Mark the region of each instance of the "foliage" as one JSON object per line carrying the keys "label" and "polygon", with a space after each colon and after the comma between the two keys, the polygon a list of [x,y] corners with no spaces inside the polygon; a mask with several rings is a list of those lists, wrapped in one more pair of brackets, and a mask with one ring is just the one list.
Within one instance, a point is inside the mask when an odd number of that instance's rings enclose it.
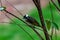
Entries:
{"label": "foliage", "polygon": [[[15,24],[1,24],[0,27],[0,40],[32,40],[22,29]],[[51,14],[49,6],[45,7],[47,8],[42,8],[43,14],[45,20],[49,19],[50,21],[47,21],[47,26],[49,26],[48,29],[50,29],[51,23],[50,24],[51,19]],[[28,32],[32,35],[32,38],[33,36],[35,40],[39,40],[39,39],[36,34],[31,30],[33,29],[31,29],[26,25],[20,21],[16,19],[15,18],[15,22],[19,24]],[[58,27],[59,25],[60,27],[60,21],[59,23],[60,19],[60,15],[59,15],[57,10],[56,10],[54,6],[52,6],[54,13],[54,18],[55,20],[53,21],[57,22],[52,24],[55,25],[55,26],[58,30]],[[32,9],[29,13],[29,15],[36,19],[39,23],[40,22],[39,19],[39,17],[38,12],[36,8]],[[44,33],[38,30],[38,33],[39,31],[41,35],[42,34]],[[59,37],[60,37],[58,33],[58,40],[60,40]],[[56,25],[58,24],[58,26]],[[44,36],[43,34],[42,36]]]}

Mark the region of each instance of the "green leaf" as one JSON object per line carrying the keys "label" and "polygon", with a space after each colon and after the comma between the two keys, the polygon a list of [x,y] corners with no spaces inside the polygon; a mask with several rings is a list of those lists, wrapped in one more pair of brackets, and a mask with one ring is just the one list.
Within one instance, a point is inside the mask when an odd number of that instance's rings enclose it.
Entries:
{"label": "green leaf", "polygon": [[46,25],[48,30],[50,30],[51,26],[51,24],[50,20],[46,20]]}
{"label": "green leaf", "polygon": [[57,29],[58,31],[59,29],[58,25],[54,22],[52,22],[54,26],[53,27]]}

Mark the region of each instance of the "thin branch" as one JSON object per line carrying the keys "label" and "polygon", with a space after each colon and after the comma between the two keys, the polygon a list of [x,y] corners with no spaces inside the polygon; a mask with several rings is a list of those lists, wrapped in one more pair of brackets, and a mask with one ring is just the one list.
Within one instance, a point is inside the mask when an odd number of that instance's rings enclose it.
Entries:
{"label": "thin branch", "polygon": [[44,19],[42,13],[41,7],[40,0],[33,0],[34,3],[38,10],[38,12],[40,19],[42,26],[44,34],[45,34],[46,40],[50,40],[48,33],[46,29],[45,22],[44,24]]}
{"label": "thin branch", "polygon": [[40,40],[44,40],[40,34],[30,25],[29,24],[30,28],[32,28],[33,31],[39,36]]}
{"label": "thin branch", "polygon": [[[6,10],[4,10],[5,12],[9,14],[18,19],[28,25],[28,24],[21,19],[15,15],[11,13]],[[39,26],[38,25],[38,27],[39,27]]]}
{"label": "thin branch", "polygon": [[56,4],[55,4],[53,0],[51,0],[51,1],[55,7],[56,7],[59,12],[60,12],[60,10]]}
{"label": "thin branch", "polygon": [[36,31],[28,24],[24,21],[18,17],[11,13],[6,10],[4,10],[5,12],[9,14],[18,19],[24,23],[32,29],[33,29],[33,30],[39,37],[40,38],[43,40],[42,36],[40,34],[36,33]]}
{"label": "thin branch", "polygon": [[[43,32],[43,30],[35,27],[35,29],[37,29]],[[48,34],[50,37],[52,36]]]}
{"label": "thin branch", "polygon": [[[15,9],[16,9],[17,12],[20,13],[20,14],[23,18],[23,14],[18,10],[10,3],[6,0],[5,1],[9,4]],[[42,27],[40,25],[37,27]]]}
{"label": "thin branch", "polygon": [[16,22],[6,15],[6,14],[5,12],[5,16],[8,18],[18,26],[25,32],[27,33],[32,40],[34,40],[34,39],[24,28],[20,26],[21,25],[16,23]]}
{"label": "thin branch", "polygon": [[[40,34],[33,28],[21,19],[13,14],[9,12],[6,10],[4,10],[5,12],[9,14],[18,19],[24,23],[32,29],[33,29],[33,30],[39,37],[40,38],[42,39],[40,40],[44,40]],[[13,5],[13,7],[14,7],[14,6]],[[15,7],[15,9],[16,9],[16,8]]]}
{"label": "thin branch", "polygon": [[19,10],[6,0],[5,0],[8,4],[12,6],[22,17],[23,15]]}

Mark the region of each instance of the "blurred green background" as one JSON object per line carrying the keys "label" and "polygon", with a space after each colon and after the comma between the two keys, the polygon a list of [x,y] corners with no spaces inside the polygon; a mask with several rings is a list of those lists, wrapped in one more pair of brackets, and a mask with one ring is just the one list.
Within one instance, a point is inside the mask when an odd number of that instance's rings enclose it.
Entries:
{"label": "blurred green background", "polygon": [[[26,32],[23,31],[25,30],[23,30],[17,25],[18,23],[21,27],[23,27],[35,40],[39,40],[39,38],[34,31],[25,24],[17,19],[13,20],[17,23],[17,24],[14,24],[16,23],[12,24],[0,24],[0,40],[32,40]],[[47,19],[51,21],[51,12],[50,7],[48,4],[46,7],[42,8],[43,16],[44,16],[44,20],[48,20]],[[60,17],[59,13],[53,4],[51,6],[52,6],[52,10],[54,15],[54,22],[58,24],[58,26],[60,26]],[[31,11],[29,13],[29,15],[36,19],[39,23],[40,22],[39,19],[39,17],[38,12],[36,8],[35,8],[31,9]],[[60,40],[60,31],[57,31],[57,40]],[[44,35],[42,31],[36,29],[43,37]],[[53,40],[55,40],[55,35],[53,35]],[[50,35],[50,30],[49,33]],[[44,37],[44,38],[45,38],[46,37]],[[59,27],[59,28],[60,28],[60,27]]]}

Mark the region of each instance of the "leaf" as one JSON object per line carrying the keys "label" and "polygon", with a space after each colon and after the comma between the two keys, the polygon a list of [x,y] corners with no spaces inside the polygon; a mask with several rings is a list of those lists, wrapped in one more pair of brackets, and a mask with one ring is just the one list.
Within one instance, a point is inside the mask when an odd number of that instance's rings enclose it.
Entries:
{"label": "leaf", "polygon": [[49,31],[51,27],[51,22],[48,20],[46,20],[47,28]]}
{"label": "leaf", "polygon": [[58,31],[59,29],[58,25],[54,22],[52,22],[54,26],[53,27],[57,29]]}

